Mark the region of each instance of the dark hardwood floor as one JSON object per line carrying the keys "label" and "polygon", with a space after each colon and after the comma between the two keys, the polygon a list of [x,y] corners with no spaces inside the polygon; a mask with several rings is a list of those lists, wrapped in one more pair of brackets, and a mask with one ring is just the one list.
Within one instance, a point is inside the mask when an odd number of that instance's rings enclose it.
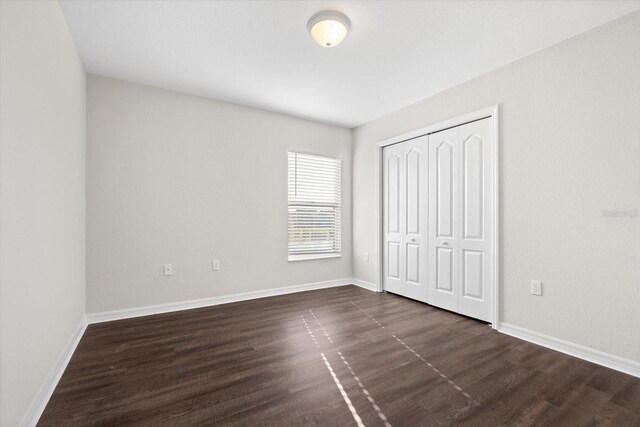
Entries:
{"label": "dark hardwood floor", "polygon": [[497,333],[485,324],[394,295],[373,293],[353,286],[348,286],[99,324],[89,326],[45,410],[38,425],[110,425],[198,425],[281,426],[310,425],[340,426],[357,425],[376,426],[452,425],[497,426],[527,425],[574,426],[589,425],[640,426],[640,379]]}

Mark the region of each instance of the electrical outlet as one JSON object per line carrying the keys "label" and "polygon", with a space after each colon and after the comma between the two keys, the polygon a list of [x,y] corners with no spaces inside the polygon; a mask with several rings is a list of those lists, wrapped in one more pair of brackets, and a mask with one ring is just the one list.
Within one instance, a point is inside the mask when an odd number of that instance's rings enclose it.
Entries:
{"label": "electrical outlet", "polygon": [[172,264],[165,264],[164,267],[164,275],[167,276],[173,275],[173,269]]}
{"label": "electrical outlet", "polygon": [[369,257],[369,252],[365,252],[364,255],[364,260],[365,262],[369,262],[370,258]]}
{"label": "electrical outlet", "polygon": [[542,296],[542,282],[537,280],[531,280],[531,294],[539,296]]}
{"label": "electrical outlet", "polygon": [[212,270],[215,271],[219,271],[220,269],[220,261],[218,260],[213,260],[212,265]]}

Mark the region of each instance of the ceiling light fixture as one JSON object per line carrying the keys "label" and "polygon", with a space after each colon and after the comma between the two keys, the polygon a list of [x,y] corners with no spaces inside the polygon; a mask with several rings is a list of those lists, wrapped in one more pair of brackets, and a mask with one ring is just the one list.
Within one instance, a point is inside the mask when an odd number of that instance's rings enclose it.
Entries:
{"label": "ceiling light fixture", "polygon": [[323,11],[315,14],[310,18],[307,24],[307,28],[314,40],[320,45],[324,47],[334,47],[344,40],[350,27],[350,21],[344,14],[334,11]]}

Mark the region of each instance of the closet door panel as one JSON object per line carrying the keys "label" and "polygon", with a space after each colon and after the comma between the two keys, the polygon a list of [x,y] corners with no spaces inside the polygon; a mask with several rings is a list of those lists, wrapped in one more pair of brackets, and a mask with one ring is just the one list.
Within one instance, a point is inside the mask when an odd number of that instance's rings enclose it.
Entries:
{"label": "closet door panel", "polygon": [[383,204],[384,226],[383,271],[384,285],[385,289],[394,292],[401,290],[405,279],[404,266],[404,231],[405,225],[404,220],[405,216],[404,207],[405,203],[404,194],[404,155],[397,145],[383,149],[383,159],[384,163],[383,174]]}
{"label": "closet door panel", "polygon": [[427,164],[427,136],[403,143],[406,150],[406,222],[407,226],[406,235],[406,275],[407,288],[404,295],[423,301],[427,299],[427,278],[423,276],[426,269],[426,261],[423,248],[426,243],[426,228],[427,220],[426,216],[427,182],[428,178],[426,174]]}
{"label": "closet door panel", "polygon": [[384,185],[383,206],[384,241],[383,248],[383,285],[385,290],[422,301],[427,301],[427,262],[426,258],[427,220],[427,192],[428,185],[427,164],[427,137],[425,136],[383,148],[383,181]]}
{"label": "closet door panel", "polygon": [[456,161],[458,154],[458,130],[454,128],[429,135],[429,170],[430,174],[429,201],[429,251],[428,255],[429,275],[429,303],[436,306],[455,311],[458,305],[458,256],[457,239],[459,223],[456,219],[458,212],[457,201],[458,171],[459,165]]}
{"label": "closet door panel", "polygon": [[420,285],[420,269],[420,245],[410,243],[406,245],[407,265],[406,272],[407,270],[407,282],[411,284]]}
{"label": "closet door panel", "polygon": [[488,118],[464,125],[459,127],[460,153],[459,161],[461,190],[460,195],[461,214],[459,219],[462,232],[459,239],[459,273],[461,278],[458,311],[465,315],[487,321],[492,321],[493,301],[493,275],[492,208],[493,204],[492,191],[493,156],[491,151],[493,136],[492,119]]}
{"label": "closet door panel", "polygon": [[465,297],[474,298],[481,300],[483,299],[484,290],[483,275],[483,261],[484,253],[480,251],[462,250],[462,290],[461,295]]}
{"label": "closet door panel", "polygon": [[400,227],[400,157],[395,153],[390,153],[386,160],[387,166],[386,183],[387,193],[387,200],[386,207],[388,232],[393,233],[400,233]]}
{"label": "closet door panel", "polygon": [[462,181],[463,185],[463,203],[462,207],[463,217],[463,237],[466,239],[482,239],[484,226],[483,221],[484,189],[483,164],[484,160],[483,151],[483,145],[484,141],[480,135],[474,133],[466,139],[462,141],[463,162],[462,169],[463,177]]}
{"label": "closet door panel", "polygon": [[388,264],[387,272],[387,277],[393,279],[400,280],[400,244],[397,242],[389,241],[387,246],[388,246],[387,266]]}
{"label": "closet door panel", "polygon": [[407,224],[407,234],[420,234],[421,216],[421,196],[420,192],[422,186],[420,180],[421,176],[420,157],[424,154],[412,147],[406,155],[406,202]]}
{"label": "closet door panel", "polygon": [[453,186],[454,182],[454,149],[455,139],[442,139],[435,149],[435,177],[436,207],[435,211],[437,227],[436,237],[447,238],[453,238],[454,218],[454,190]]}
{"label": "closet door panel", "polygon": [[435,275],[436,279],[436,283],[435,283],[437,291],[442,292],[446,292],[452,294],[454,293],[453,274],[453,250],[448,248],[436,248],[436,270]]}

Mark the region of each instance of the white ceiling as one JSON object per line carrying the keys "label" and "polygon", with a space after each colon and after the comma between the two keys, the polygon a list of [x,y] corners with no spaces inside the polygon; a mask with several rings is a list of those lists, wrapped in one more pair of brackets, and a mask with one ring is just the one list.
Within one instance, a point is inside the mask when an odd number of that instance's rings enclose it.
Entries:
{"label": "white ceiling", "polygon": [[[60,0],[61,6],[87,72],[184,92],[349,127],[354,127],[415,102],[640,8],[640,1],[593,0],[581,1],[216,1],[82,1]],[[325,9],[337,10],[346,14],[352,22],[352,31],[340,46],[329,49],[316,45],[306,30],[307,19],[316,12]]]}

